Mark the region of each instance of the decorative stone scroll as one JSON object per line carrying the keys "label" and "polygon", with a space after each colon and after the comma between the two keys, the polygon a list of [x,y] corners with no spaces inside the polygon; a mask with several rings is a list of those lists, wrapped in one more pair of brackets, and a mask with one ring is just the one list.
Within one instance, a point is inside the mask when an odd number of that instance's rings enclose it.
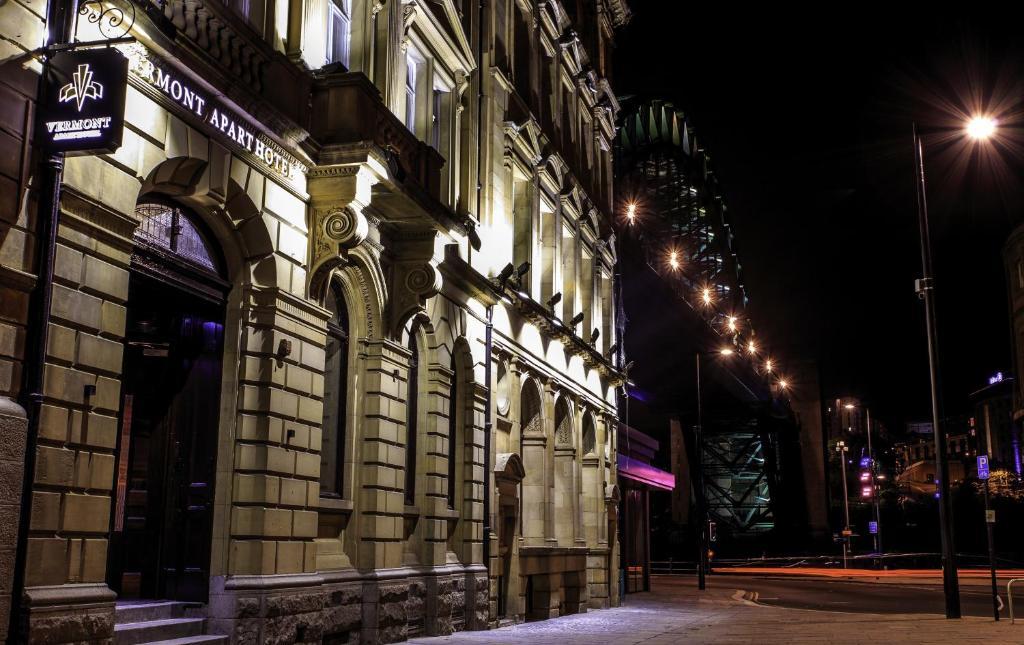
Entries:
{"label": "decorative stone scroll", "polygon": [[391,269],[391,281],[392,290],[389,300],[389,328],[393,338],[397,339],[401,337],[402,330],[409,318],[419,313],[426,313],[426,301],[441,291],[442,277],[433,256],[436,233],[432,230],[408,231],[391,246],[394,259]]}
{"label": "decorative stone scroll", "polygon": [[313,260],[311,264],[310,279],[310,295],[317,300],[321,300],[326,291],[327,282],[332,271],[345,263],[345,252],[363,242],[369,233],[369,225],[366,217],[350,206],[340,208],[314,209],[310,234]]}

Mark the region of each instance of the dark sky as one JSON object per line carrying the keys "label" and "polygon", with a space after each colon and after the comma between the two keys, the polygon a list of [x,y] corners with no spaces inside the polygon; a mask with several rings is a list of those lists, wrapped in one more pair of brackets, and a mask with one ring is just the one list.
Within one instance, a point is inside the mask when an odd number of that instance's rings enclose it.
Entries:
{"label": "dark sky", "polygon": [[[758,15],[735,9],[712,12],[694,9],[693,3],[633,2],[634,19],[618,36],[614,85],[617,94],[670,99],[691,118],[698,139],[707,149],[726,192],[759,337],[770,339],[779,358],[808,357],[819,359],[825,394],[863,396],[878,417],[894,428],[929,415],[928,378],[923,309],[912,288],[920,270],[910,125],[914,118],[928,127],[925,156],[935,253],[944,397],[948,413],[965,412],[968,393],[982,386],[989,375],[1012,367],[1001,245],[1024,211],[1024,190],[1020,187],[1024,155],[1019,132],[1024,64],[1019,26],[1005,16],[979,9],[964,13],[995,16],[993,20],[957,19],[938,9],[918,23],[887,17],[860,4],[846,15],[768,12]],[[986,106],[1000,118],[1000,139],[987,150],[971,149],[958,134],[956,112],[967,112],[972,104]]]}

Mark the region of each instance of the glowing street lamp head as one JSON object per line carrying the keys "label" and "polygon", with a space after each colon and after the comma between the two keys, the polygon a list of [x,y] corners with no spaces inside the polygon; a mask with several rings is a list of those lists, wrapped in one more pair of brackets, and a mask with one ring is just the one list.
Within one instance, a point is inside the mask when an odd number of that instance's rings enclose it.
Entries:
{"label": "glowing street lamp head", "polygon": [[670,267],[674,270],[678,270],[680,267],[680,263],[677,251],[674,250],[670,252],[668,263]]}
{"label": "glowing street lamp head", "polygon": [[767,373],[771,373],[774,367],[772,359],[768,358],[765,362],[765,370]]}
{"label": "glowing street lamp head", "polygon": [[701,300],[705,306],[710,306],[713,301],[713,297],[711,289],[708,287],[704,287],[702,291]]}
{"label": "glowing street lamp head", "polygon": [[737,331],[737,318],[734,316],[729,316],[727,320],[728,320],[728,326],[729,330],[734,332]]}
{"label": "glowing street lamp head", "polygon": [[627,221],[631,224],[635,223],[637,212],[637,206],[635,202],[628,202],[626,210]]}
{"label": "glowing street lamp head", "polygon": [[724,356],[730,356],[735,352],[730,348],[727,347],[720,350],[720,354]]}
{"label": "glowing street lamp head", "polygon": [[757,349],[756,346],[755,342],[751,340],[752,341],[749,341],[747,349],[748,349],[748,353],[753,354],[751,355],[756,354]]}
{"label": "glowing street lamp head", "polygon": [[855,409],[856,406],[855,405],[851,403],[848,403],[844,405],[845,409],[850,410]]}
{"label": "glowing street lamp head", "polygon": [[782,379],[778,381],[778,383],[779,387],[783,390],[787,389],[789,386],[788,382],[784,379]]}
{"label": "glowing street lamp head", "polygon": [[995,121],[988,117],[974,117],[966,124],[966,132],[971,139],[980,140],[985,140],[991,137],[994,133],[997,125]]}

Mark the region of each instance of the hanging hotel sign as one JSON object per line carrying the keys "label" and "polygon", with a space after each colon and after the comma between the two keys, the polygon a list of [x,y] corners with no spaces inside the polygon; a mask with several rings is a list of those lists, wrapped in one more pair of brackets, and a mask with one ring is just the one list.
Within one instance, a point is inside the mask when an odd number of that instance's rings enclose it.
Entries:
{"label": "hanging hotel sign", "polygon": [[122,139],[128,60],[115,48],[60,51],[53,55],[47,65],[48,80],[47,97],[42,113],[40,136],[49,151],[92,154],[114,152],[120,147]]}
{"label": "hanging hotel sign", "polygon": [[285,178],[290,178],[303,171],[301,164],[270,141],[264,133],[259,132],[245,120],[238,117],[219,100],[205,92],[170,68],[157,63],[147,54],[141,52],[131,55],[131,73],[220,133],[234,145],[253,155],[269,169]]}

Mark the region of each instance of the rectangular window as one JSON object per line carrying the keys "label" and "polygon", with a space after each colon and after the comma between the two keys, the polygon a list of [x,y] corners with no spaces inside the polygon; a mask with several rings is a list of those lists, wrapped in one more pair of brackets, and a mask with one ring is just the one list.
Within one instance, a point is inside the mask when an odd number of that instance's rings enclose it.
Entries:
{"label": "rectangular window", "polygon": [[580,330],[580,336],[589,341],[595,328],[598,328],[599,334],[596,349],[600,350],[602,338],[605,333],[595,323],[594,313],[595,305],[593,294],[594,290],[594,261],[593,256],[587,249],[583,247],[580,268],[579,291],[580,295],[581,307],[584,317]]}
{"label": "rectangular window", "polygon": [[328,57],[328,63],[341,63],[347,67],[349,66],[349,54],[351,35],[351,0],[332,0],[329,4]]}
{"label": "rectangular window", "polygon": [[442,123],[443,91],[435,88],[432,95],[431,132],[431,146],[445,157],[445,152],[442,148]]}
{"label": "rectangular window", "polygon": [[419,63],[415,57],[411,54],[412,50],[410,47],[410,52],[406,59],[407,70],[405,91],[406,95],[405,119],[405,123],[408,129],[415,134],[416,132],[416,120],[417,80]]}
{"label": "rectangular window", "polygon": [[[557,219],[554,208],[547,199],[541,198],[539,206],[539,233],[541,246],[539,255],[540,261],[540,301],[546,302],[561,290],[561,277],[562,269],[559,264],[558,252],[561,233],[556,226]],[[535,266],[531,273],[537,270]],[[533,298],[538,298],[534,293]]]}
{"label": "rectangular window", "polygon": [[[517,173],[513,175],[512,187],[513,193],[513,246],[512,255],[514,264],[518,267],[524,262],[537,263],[533,253],[534,238],[533,196],[532,183],[527,179]],[[535,270],[527,274],[526,278],[530,283],[522,286],[525,291],[536,298],[536,289],[532,286],[537,282],[535,278],[539,271]]]}
{"label": "rectangular window", "polygon": [[[563,321],[570,321],[580,312],[576,297],[577,276],[576,271],[576,243],[577,237],[573,228],[562,226],[561,252],[562,288]],[[578,335],[584,338],[590,333],[578,324],[575,330]]]}

